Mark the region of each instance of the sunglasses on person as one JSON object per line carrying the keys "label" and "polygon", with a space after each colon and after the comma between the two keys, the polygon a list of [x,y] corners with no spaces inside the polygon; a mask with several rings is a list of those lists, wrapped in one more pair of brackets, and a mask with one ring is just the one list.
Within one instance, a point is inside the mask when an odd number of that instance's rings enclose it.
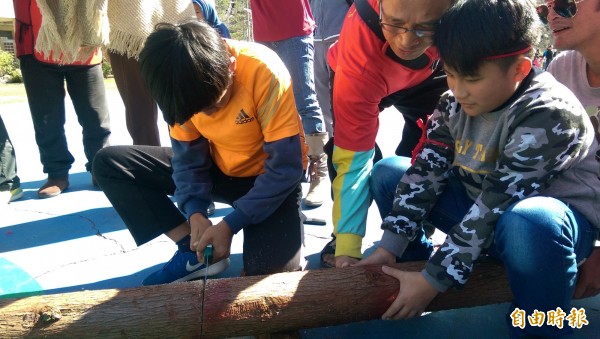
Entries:
{"label": "sunglasses on person", "polygon": [[537,7],[537,12],[542,22],[546,24],[548,23],[548,17],[550,9],[554,9],[555,13],[564,18],[570,18],[574,17],[577,13],[577,4],[583,0],[579,1],[571,0],[556,0],[548,4],[541,5]]}

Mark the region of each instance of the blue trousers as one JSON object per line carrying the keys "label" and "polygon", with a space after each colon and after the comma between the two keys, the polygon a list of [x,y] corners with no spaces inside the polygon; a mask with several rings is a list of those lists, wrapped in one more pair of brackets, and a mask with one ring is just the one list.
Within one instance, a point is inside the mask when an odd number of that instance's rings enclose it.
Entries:
{"label": "blue trousers", "polygon": [[[513,303],[507,315],[507,319],[512,336],[518,337],[524,335],[551,336],[569,333],[572,329],[566,323],[562,330],[555,326],[546,325],[539,327],[527,325],[524,329],[513,327],[509,315],[516,308],[525,311],[526,315],[531,315],[535,310],[546,313],[559,307],[568,315],[577,277],[577,266],[590,255],[596,235],[595,229],[579,212],[561,201],[551,197],[537,196],[524,199],[512,205],[505,211],[496,224],[492,246],[485,252],[503,261],[514,297]],[[391,210],[396,186],[410,165],[410,159],[403,157],[392,157],[381,160],[373,166],[370,184],[371,191],[383,219]],[[463,186],[456,177],[451,175],[447,186],[426,219],[437,228],[446,233],[464,217],[473,202],[468,196]],[[430,241],[423,236],[414,240],[407,251],[417,248],[413,242],[426,247]]]}
{"label": "blue trousers", "polygon": [[303,36],[295,37],[279,41],[271,42],[260,42],[275,51],[283,61],[291,76],[296,106],[301,117],[305,134],[312,134],[326,131],[323,119],[323,114],[317,100],[317,95],[315,90],[314,69],[314,53],[313,34]]}

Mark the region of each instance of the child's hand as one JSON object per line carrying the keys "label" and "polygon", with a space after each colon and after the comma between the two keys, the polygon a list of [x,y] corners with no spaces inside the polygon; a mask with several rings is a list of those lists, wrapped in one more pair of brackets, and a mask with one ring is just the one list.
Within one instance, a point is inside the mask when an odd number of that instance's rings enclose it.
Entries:
{"label": "child's hand", "polygon": [[592,252],[585,262],[579,267],[579,272],[573,297],[576,299],[590,297],[600,293],[600,248],[594,248]]}
{"label": "child's hand", "polygon": [[213,258],[212,262],[214,263],[229,257],[230,253],[231,245],[233,234],[230,228],[226,222],[223,220],[216,225],[207,228],[202,236],[197,243],[194,244],[199,262],[203,262],[203,251],[208,244],[213,244]]}
{"label": "child's hand", "polygon": [[202,236],[205,231],[208,227],[212,226],[212,222],[201,213],[195,213],[190,216],[189,221],[191,230],[190,233],[190,249],[193,251],[197,251],[196,244]]}
{"label": "child's hand", "polygon": [[395,262],[396,256],[392,253],[380,247],[379,247],[369,256],[361,260],[354,265],[355,266],[373,265],[394,264]]}
{"label": "child's hand", "polygon": [[400,283],[400,287],[398,295],[392,304],[382,316],[382,320],[411,318],[422,314],[427,306],[435,297],[439,292],[424,278],[420,272],[407,272],[386,266],[382,267],[383,272],[398,279]]}

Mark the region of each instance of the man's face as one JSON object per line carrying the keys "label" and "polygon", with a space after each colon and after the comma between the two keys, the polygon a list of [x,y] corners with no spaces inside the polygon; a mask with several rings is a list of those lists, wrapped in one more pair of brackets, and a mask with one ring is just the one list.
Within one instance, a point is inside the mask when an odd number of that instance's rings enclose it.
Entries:
{"label": "man's face", "polygon": [[[567,50],[571,49],[580,51],[584,49],[592,47],[597,48],[600,41],[600,31],[597,26],[600,19],[599,0],[576,0],[577,6],[577,11],[574,17],[570,18],[563,18],[556,13],[553,8],[549,9],[548,19],[549,25],[553,33],[554,46],[560,50]],[[547,0],[546,3],[549,7],[553,6],[554,0]]]}
{"label": "man's face", "polygon": [[[410,30],[418,30],[429,31],[434,30],[440,17],[449,8],[451,0],[380,0],[382,11],[381,19],[383,24],[403,27]],[[383,29],[383,33],[393,52],[400,58],[406,60],[412,60],[417,58],[422,55],[427,48],[431,46],[433,41],[432,37],[425,36],[420,38],[413,32],[405,32],[395,29],[391,26],[384,25]],[[392,27],[392,29],[386,29]]]}

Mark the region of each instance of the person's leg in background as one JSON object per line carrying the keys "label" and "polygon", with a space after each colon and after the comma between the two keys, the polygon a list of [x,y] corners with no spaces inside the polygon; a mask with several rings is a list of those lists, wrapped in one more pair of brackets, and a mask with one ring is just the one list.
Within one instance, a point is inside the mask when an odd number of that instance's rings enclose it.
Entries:
{"label": "person's leg in background", "polygon": [[38,197],[45,198],[56,196],[69,187],[68,174],[74,159],[68,149],[64,128],[65,122],[65,96],[64,81],[65,77],[61,66],[41,63],[32,54],[20,57],[20,64],[34,127],[36,141],[40,154],[40,159],[43,166],[43,172],[48,174],[48,180],[38,191]]}
{"label": "person's leg in background", "polygon": [[568,315],[571,310],[571,302],[577,278],[578,265],[590,255],[596,236],[596,232],[587,220],[577,211],[555,198],[538,196],[521,200],[508,208],[501,216],[495,227],[494,242],[489,254],[497,257],[504,263],[514,300],[507,313],[507,323],[512,338],[527,335],[546,337],[568,334],[573,330],[566,322],[562,329],[557,326],[545,324],[540,327],[527,323],[524,329],[514,326],[510,314],[517,309],[525,311],[526,316],[531,316],[536,310],[545,314],[550,311],[555,311],[559,308]]}
{"label": "person's leg in background", "polygon": [[67,88],[75,109],[79,122],[82,127],[84,152],[87,159],[86,170],[91,172],[92,164],[94,157],[98,151],[109,144],[110,128],[110,119],[105,91],[104,80],[101,65],[93,66],[65,66],[66,71],[65,73]]}
{"label": "person's leg in background", "polygon": [[334,39],[329,40],[315,41],[314,44],[315,56],[314,61],[315,89],[318,102],[322,112],[326,130],[328,134],[329,138],[333,137],[333,118],[331,98],[330,79],[331,73],[327,61],[327,53],[330,46],[338,40]]}
{"label": "person's leg in background", "polygon": [[311,184],[304,202],[306,206],[314,207],[322,205],[325,194],[325,185],[320,184],[327,178],[327,157],[323,148],[328,139],[321,109],[317,100],[317,95],[315,91],[314,72],[314,55],[313,34],[265,44],[276,52],[281,58],[291,75],[296,106],[301,117],[306,140],[309,147],[309,157],[311,162],[309,169]]}
{"label": "person's leg in background", "polygon": [[0,117],[0,205],[20,199],[23,195],[23,191],[20,185],[20,179],[17,174],[17,165],[15,151],[12,143],[9,137],[8,132],[1,116]]}
{"label": "person's leg in background", "polygon": [[157,123],[158,113],[158,109],[157,105],[147,89],[141,77],[139,62],[134,58],[128,57],[119,53],[109,52],[110,60],[115,82],[125,107],[125,113],[127,129],[133,141],[133,145],[145,145],[160,146],[160,137]]}

